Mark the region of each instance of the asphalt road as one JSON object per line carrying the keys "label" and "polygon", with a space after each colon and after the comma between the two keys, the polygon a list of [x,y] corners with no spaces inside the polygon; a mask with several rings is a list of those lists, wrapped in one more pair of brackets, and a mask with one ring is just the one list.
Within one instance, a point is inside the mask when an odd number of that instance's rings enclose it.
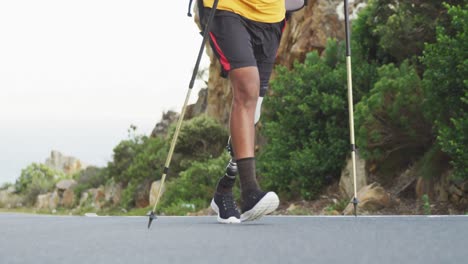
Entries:
{"label": "asphalt road", "polygon": [[206,264],[215,263],[282,263],[356,263],[391,264],[468,263],[468,216],[446,216],[440,217],[412,216],[378,217],[367,216],[349,217],[283,217],[277,216],[265,217],[259,221],[234,225],[217,224],[215,217],[160,217],[154,221],[150,230],[147,229],[147,217],[88,217],[66,216],[45,216],[14,214],[0,214],[0,264],[27,263],[67,264],[100,263],[202,263]]}

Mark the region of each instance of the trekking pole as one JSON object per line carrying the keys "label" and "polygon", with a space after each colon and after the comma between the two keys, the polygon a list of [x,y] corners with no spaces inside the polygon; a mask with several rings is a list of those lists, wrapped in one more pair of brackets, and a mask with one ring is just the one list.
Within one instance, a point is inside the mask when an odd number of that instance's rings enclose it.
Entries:
{"label": "trekking pole", "polygon": [[346,56],[347,76],[348,98],[349,123],[350,131],[351,154],[352,160],[352,172],[354,183],[354,197],[352,201],[354,208],[354,215],[357,216],[357,209],[358,201],[357,197],[356,162],[356,151],[354,129],[353,97],[352,90],[352,82],[351,59],[351,47],[350,38],[349,15],[348,0],[344,0],[345,29],[346,35]]}
{"label": "trekking pole", "polygon": [[[194,69],[192,75],[187,93],[182,109],[180,116],[179,116],[175,131],[172,140],[167,158],[165,164],[157,197],[152,211],[148,212],[149,220],[148,225],[148,229],[149,229],[153,220],[157,219],[155,214],[158,203],[160,199],[161,194],[166,177],[168,173],[170,164],[177,140],[188,102],[195,80],[203,53],[210,26],[214,16],[219,0],[215,0],[209,16],[209,18],[203,32],[203,38]],[[201,5],[197,8],[203,8]]]}

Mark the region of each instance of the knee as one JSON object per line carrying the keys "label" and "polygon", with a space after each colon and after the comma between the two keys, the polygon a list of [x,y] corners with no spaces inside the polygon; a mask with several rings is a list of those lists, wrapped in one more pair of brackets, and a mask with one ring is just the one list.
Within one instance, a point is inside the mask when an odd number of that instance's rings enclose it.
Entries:
{"label": "knee", "polygon": [[240,104],[247,107],[255,107],[258,97],[259,94],[257,86],[251,83],[244,83],[232,88],[233,89],[233,101],[234,103],[239,105]]}
{"label": "knee", "polygon": [[240,105],[249,108],[255,108],[259,94],[260,85],[259,84],[258,75],[250,74],[243,74],[241,75],[231,76],[231,82],[233,90],[233,104]]}

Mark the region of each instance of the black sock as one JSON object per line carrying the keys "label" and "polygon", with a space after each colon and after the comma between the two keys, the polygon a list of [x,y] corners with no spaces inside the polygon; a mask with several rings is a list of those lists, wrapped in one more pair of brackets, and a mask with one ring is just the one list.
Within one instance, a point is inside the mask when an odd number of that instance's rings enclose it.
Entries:
{"label": "black sock", "polygon": [[241,194],[243,201],[247,196],[247,195],[253,191],[257,191],[261,189],[260,188],[256,179],[256,175],[255,170],[256,170],[255,163],[255,158],[253,157],[248,157],[250,158],[245,158],[237,160],[237,165],[239,173],[240,180]]}

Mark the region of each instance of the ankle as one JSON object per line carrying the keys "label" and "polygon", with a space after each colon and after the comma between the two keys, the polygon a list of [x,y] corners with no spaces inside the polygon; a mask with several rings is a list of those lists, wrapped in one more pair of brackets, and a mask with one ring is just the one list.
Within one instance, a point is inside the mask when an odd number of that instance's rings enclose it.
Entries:
{"label": "ankle", "polygon": [[232,190],[235,183],[235,177],[230,177],[230,176],[225,174],[218,182],[216,189],[216,192],[220,194],[232,193]]}

